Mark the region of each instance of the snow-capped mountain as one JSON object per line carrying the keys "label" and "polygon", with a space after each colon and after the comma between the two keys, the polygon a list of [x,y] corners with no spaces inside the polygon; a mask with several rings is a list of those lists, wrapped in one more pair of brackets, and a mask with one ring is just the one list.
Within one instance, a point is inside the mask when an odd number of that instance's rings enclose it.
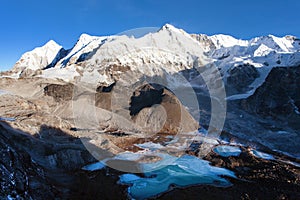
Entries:
{"label": "snow-capped mountain", "polygon": [[[271,35],[259,37],[248,40],[237,39],[231,36],[221,34],[210,36],[203,34],[188,34],[184,30],[175,28],[174,26],[167,24],[156,32],[147,34],[140,38],[129,37],[124,35],[118,36],[105,36],[101,37],[82,34],[71,50],[65,50],[53,41],[24,54],[16,64],[12,71],[18,76],[24,74],[32,76],[33,75],[50,78],[60,78],[66,80],[71,81],[78,77],[83,81],[109,85],[115,81],[116,75],[128,70],[149,76],[159,75],[164,76],[166,72],[170,74],[179,72],[188,69],[206,66],[213,63],[221,72],[225,83],[232,82],[237,75],[235,68],[240,69],[237,71],[245,70],[251,74],[244,91],[230,90],[228,99],[236,99],[245,98],[253,94],[258,87],[262,84],[273,67],[285,66],[295,66],[300,64],[300,40],[292,36],[286,36],[281,38]],[[31,73],[23,73],[29,70]],[[39,71],[34,73],[31,71]]]}
{"label": "snow-capped mountain", "polygon": [[211,61],[218,67],[222,74],[225,82],[227,84],[229,79],[236,75],[230,72],[238,71],[233,69],[240,68],[243,72],[239,73],[240,79],[235,81],[242,81],[243,78],[247,78],[246,73],[251,71],[250,76],[253,76],[251,82],[247,85],[243,86],[249,89],[241,93],[228,90],[228,97],[226,98],[232,100],[237,99],[246,98],[253,94],[256,90],[265,80],[273,67],[281,67],[298,66],[300,63],[300,40],[292,36],[286,36],[281,38],[271,35],[258,37],[248,40],[244,40],[236,39],[230,36],[218,34],[218,35],[209,36],[202,34],[197,35],[193,34],[192,36],[203,45],[205,46],[205,54],[214,61]]}
{"label": "snow-capped mountain", "polygon": [[[113,189],[118,197],[142,199],[156,197],[176,186],[185,187],[184,195],[189,194],[193,198],[202,192],[223,195],[225,186],[230,186],[227,196],[237,193],[236,198],[243,198],[246,194],[257,198],[257,190],[263,199],[267,193],[279,198],[286,197],[297,198],[300,194],[294,192],[299,188],[300,130],[300,40],[292,36],[276,37],[272,35],[243,40],[226,35],[189,34],[182,30],[166,24],[156,32],[149,33],[139,38],[129,37],[125,35],[101,36],[91,36],[83,33],[72,48],[67,50],[52,40],[44,45],[24,54],[11,71],[0,73],[0,162],[1,184],[0,199],[12,199],[17,198],[32,199],[44,197],[45,199],[95,196],[101,198],[109,198]],[[124,193],[124,186],[115,188],[115,183],[128,185],[128,194]],[[82,182],[92,190],[81,192]],[[210,189],[213,185],[220,186],[222,190]],[[106,165],[113,169],[106,173]],[[148,173],[143,178],[138,173]],[[104,170],[100,173],[87,171]],[[249,187],[255,188],[250,194]],[[161,197],[172,198],[169,194]],[[210,162],[219,166],[210,166]],[[53,178],[53,173],[60,179]],[[236,178],[233,185],[230,181]],[[179,190],[175,190],[175,198]],[[202,184],[209,184],[203,188]],[[198,189],[196,184],[201,184]],[[155,187],[159,183],[161,187]]]}
{"label": "snow-capped mountain", "polygon": [[55,41],[51,40],[44,45],[45,46],[35,48],[31,51],[27,52],[21,56],[20,60],[18,60],[14,67],[17,70],[27,69],[36,70],[45,68],[52,63],[55,59],[57,55],[61,50],[63,46],[58,45]]}
{"label": "snow-capped mountain", "polygon": [[81,56],[94,50],[95,49],[105,41],[108,37],[103,37],[91,36],[87,34],[82,34],[74,46],[66,56],[60,60],[57,64],[58,65],[62,67],[66,67],[68,65],[76,63],[80,57]]}

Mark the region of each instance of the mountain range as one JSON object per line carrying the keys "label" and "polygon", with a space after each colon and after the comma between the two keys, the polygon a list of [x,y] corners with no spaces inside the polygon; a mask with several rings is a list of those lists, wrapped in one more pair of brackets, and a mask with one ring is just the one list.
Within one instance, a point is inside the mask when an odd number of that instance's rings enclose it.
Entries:
{"label": "mountain range", "polygon": [[[16,77],[33,76],[37,76],[49,78],[59,78],[65,80],[73,80],[77,77],[81,77],[81,79],[92,79],[95,83],[108,85],[114,83],[114,78],[109,71],[110,66],[117,65],[123,67],[130,66],[132,70],[137,70],[144,74],[153,75],[157,73],[150,69],[146,69],[148,64],[164,69],[169,73],[175,73],[187,69],[196,68],[200,68],[209,64],[214,64],[220,71],[225,83],[234,81],[232,74],[236,69],[247,70],[247,87],[243,92],[237,91],[228,91],[228,95],[227,99],[240,99],[248,97],[253,94],[258,87],[262,84],[269,74],[272,68],[276,67],[297,66],[300,64],[300,39],[293,36],[278,37],[271,35],[259,37],[248,40],[237,39],[228,35],[221,34],[210,36],[203,34],[188,34],[184,30],[176,28],[170,24],[166,24],[156,32],[147,34],[139,38],[124,35],[118,36],[91,36],[86,34],[82,34],[74,46],[70,49],[65,50],[62,46],[51,40],[41,47],[37,47],[31,51],[24,53],[13,68],[11,76]],[[146,67],[141,68],[142,65]]]}
{"label": "mountain range", "polygon": [[66,49],[52,40],[22,55],[10,71],[0,73],[0,199],[62,199],[93,198],[110,199],[116,196],[120,199],[143,199],[160,197],[167,199],[199,199],[199,194],[208,199],[219,197],[242,199],[270,198],[277,199],[287,198],[299,199],[300,127],[300,39],[293,36],[278,37],[271,35],[244,40],[221,34],[209,36],[204,34],[190,34],[167,23],[157,30],[138,37],[134,36],[132,31],[120,35],[102,36],[91,36],[83,33],[71,49]]}

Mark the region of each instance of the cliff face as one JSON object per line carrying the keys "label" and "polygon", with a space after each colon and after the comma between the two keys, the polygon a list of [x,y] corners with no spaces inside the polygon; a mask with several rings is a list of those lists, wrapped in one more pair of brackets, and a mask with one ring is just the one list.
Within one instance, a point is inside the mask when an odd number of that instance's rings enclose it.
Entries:
{"label": "cliff face", "polygon": [[269,116],[275,119],[283,120],[287,122],[287,125],[299,129],[300,127],[299,123],[300,117],[300,77],[300,65],[295,67],[283,67],[273,68],[263,84],[257,90],[254,94],[241,102],[242,107],[251,113],[254,113],[265,117]]}
{"label": "cliff face", "polygon": [[[93,174],[87,173],[80,169],[87,164],[96,161],[86,149],[79,139],[72,136],[55,127],[42,126],[38,134],[33,136],[29,133],[24,132],[15,129],[5,122],[0,121],[0,185],[0,199],[7,199],[64,199],[85,198],[93,196],[105,198],[115,197],[126,198],[125,189],[116,183],[118,178],[105,175],[109,172],[97,172]],[[99,182],[106,183],[99,187]],[[94,176],[93,180],[91,180],[91,176]]]}
{"label": "cliff face", "polygon": [[194,131],[200,128],[199,123],[193,119],[193,118],[189,113],[183,106],[177,97],[171,92],[160,86],[146,85],[134,92],[133,96],[131,97],[130,108],[129,108],[131,116],[133,116],[133,120],[141,126],[146,128],[150,132],[162,133],[166,133],[171,135],[175,135],[181,133],[186,133]]}
{"label": "cliff face", "polygon": [[[5,199],[11,196],[12,198],[18,195],[22,198],[37,198],[41,195],[51,198],[55,197],[51,192],[51,185],[48,185],[43,176],[44,171],[40,166],[33,162],[30,155],[19,146],[19,141],[21,140],[21,135],[18,142],[18,140],[16,137],[12,138],[14,134],[13,130],[7,130],[4,126],[8,124],[1,123],[0,126],[0,161],[1,159],[0,170],[1,178],[0,185],[1,189],[0,196],[1,199]],[[32,193],[27,191],[33,191],[35,190],[40,191]],[[13,138],[14,141],[10,140]]]}

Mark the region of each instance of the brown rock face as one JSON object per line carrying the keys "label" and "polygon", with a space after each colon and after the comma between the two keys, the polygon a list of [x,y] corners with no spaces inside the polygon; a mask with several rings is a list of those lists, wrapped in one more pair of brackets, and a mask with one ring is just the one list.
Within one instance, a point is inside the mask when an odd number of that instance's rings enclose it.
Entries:
{"label": "brown rock face", "polygon": [[[170,91],[159,85],[155,85],[145,84],[131,93],[132,97],[122,96],[122,100],[126,102],[123,108],[126,115],[124,115],[129,122],[136,125],[141,132],[154,134],[159,133],[174,134],[190,132],[198,129],[199,125],[182,105],[178,98]],[[95,98],[95,106],[106,110],[115,112],[115,108],[119,102],[112,100],[112,92],[116,92],[114,90],[115,84],[107,86],[100,86],[96,89]],[[114,127],[111,131],[107,130],[108,132],[121,131],[125,131]],[[127,102],[124,98],[128,98]]]}
{"label": "brown rock face", "polygon": [[62,100],[67,101],[71,100],[73,96],[73,92],[74,86],[73,84],[67,84],[63,85],[55,84],[50,84],[44,88],[44,94],[48,96],[52,96],[56,101],[60,101]]}
{"label": "brown rock face", "polygon": [[199,127],[199,123],[194,120],[174,94],[166,89],[157,85],[145,85],[139,90],[134,92],[133,96],[131,98],[130,106],[129,110],[133,120],[140,126],[145,127],[149,132],[164,133],[175,134],[189,132],[197,130]]}
{"label": "brown rock face", "polygon": [[111,92],[113,88],[115,85],[115,83],[112,84],[108,86],[100,86],[96,89],[95,100],[95,106],[101,108],[111,111]]}

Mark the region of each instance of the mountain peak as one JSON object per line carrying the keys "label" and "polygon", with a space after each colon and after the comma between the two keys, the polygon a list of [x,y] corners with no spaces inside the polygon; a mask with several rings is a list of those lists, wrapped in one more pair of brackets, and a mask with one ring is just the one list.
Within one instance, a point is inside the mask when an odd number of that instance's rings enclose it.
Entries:
{"label": "mountain peak", "polygon": [[33,70],[43,69],[44,68],[51,64],[58,54],[62,48],[62,46],[58,44],[53,40],[49,40],[47,43],[40,47],[36,48],[31,51],[24,53],[14,66],[14,69],[23,69],[25,68]]}
{"label": "mountain peak", "polygon": [[52,39],[48,41],[44,46],[61,46],[53,40]]}
{"label": "mountain peak", "polygon": [[84,44],[90,42],[92,39],[93,41],[94,36],[89,35],[85,33],[84,33],[82,34],[81,34],[77,41],[77,45],[79,43],[83,43]]}
{"label": "mountain peak", "polygon": [[85,33],[82,33],[79,38],[79,40],[84,40],[92,38],[93,36],[90,35]]}
{"label": "mountain peak", "polygon": [[173,29],[178,29],[173,26],[173,25],[166,23],[167,24],[163,25],[161,29],[170,29],[168,30]]}
{"label": "mountain peak", "polygon": [[43,47],[54,49],[55,49],[59,48],[59,50],[62,46],[58,44],[56,44],[58,43],[53,40],[49,40]]}
{"label": "mountain peak", "polygon": [[184,33],[186,32],[181,29],[179,29],[172,25],[167,23],[168,24],[163,25],[159,30],[158,32],[161,31],[167,30],[168,31],[180,33]]}
{"label": "mountain peak", "polygon": [[195,39],[192,39],[191,35],[186,32],[182,29],[177,28],[174,26],[170,24],[166,24],[160,28],[158,32],[162,32],[175,33],[175,35],[183,35],[187,38],[194,40]]}

